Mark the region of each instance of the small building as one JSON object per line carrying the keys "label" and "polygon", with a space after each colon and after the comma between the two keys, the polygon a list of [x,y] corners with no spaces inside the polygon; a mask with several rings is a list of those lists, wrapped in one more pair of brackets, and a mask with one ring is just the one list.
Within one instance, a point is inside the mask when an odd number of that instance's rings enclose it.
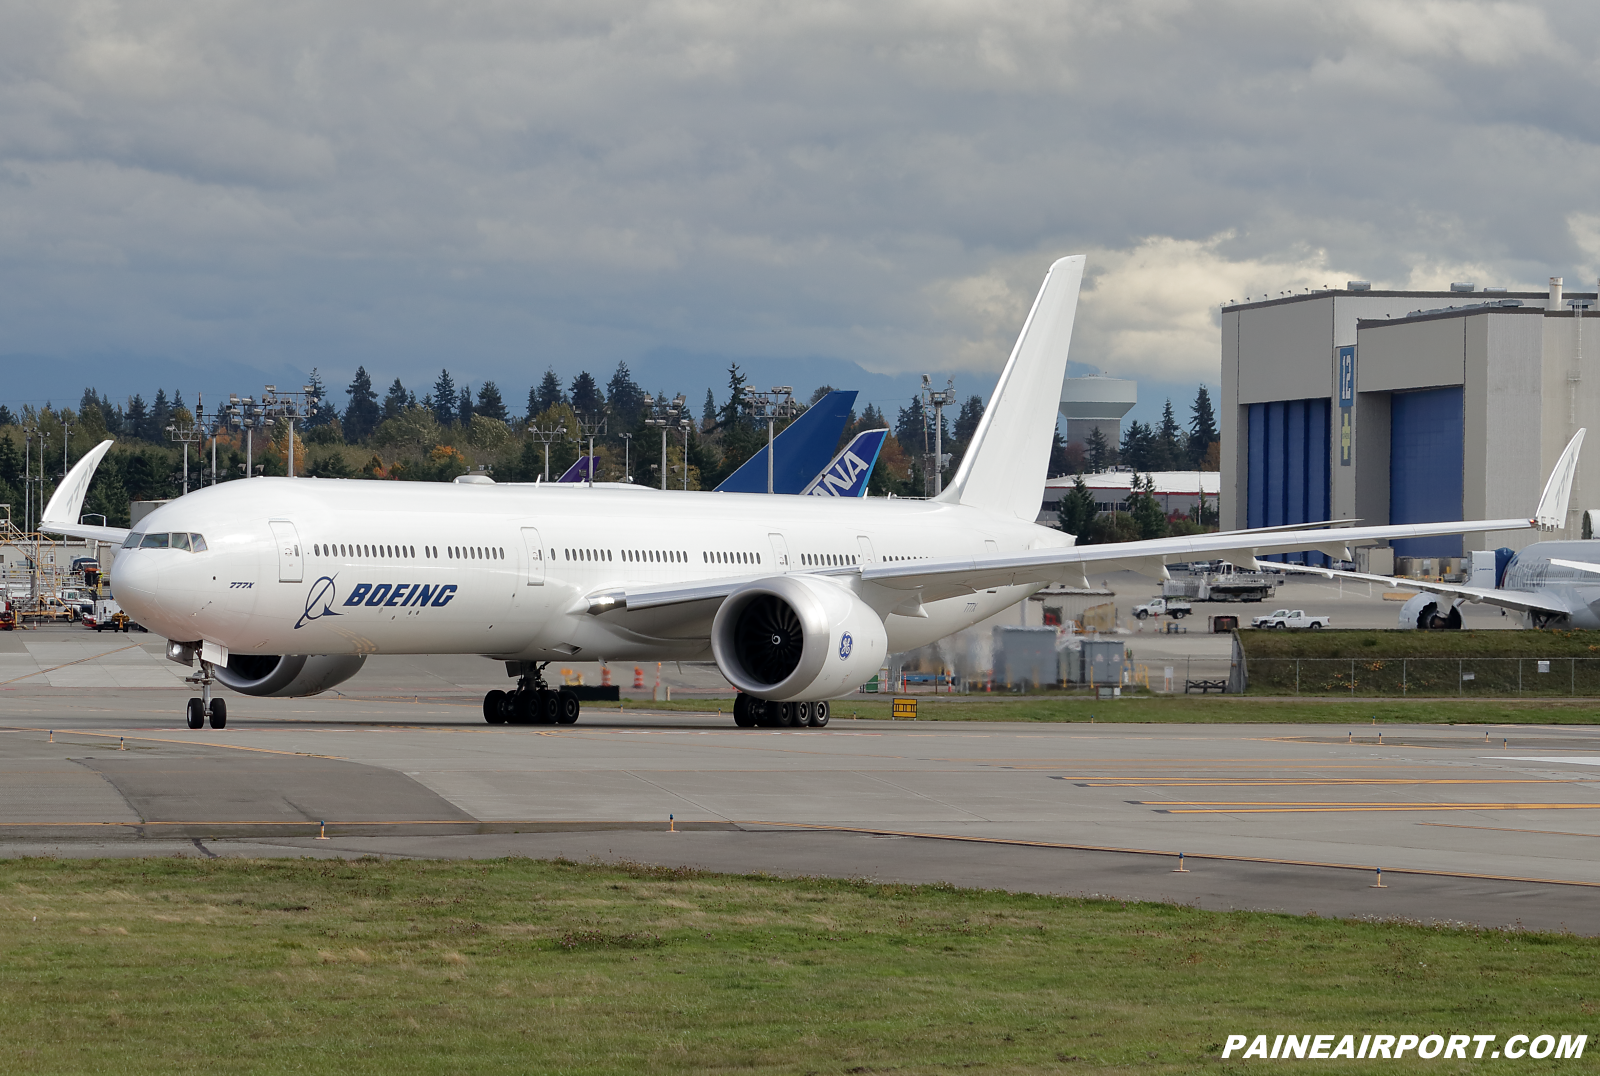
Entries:
{"label": "small building", "polygon": [[1150,478],[1155,488],[1154,495],[1168,517],[1175,512],[1192,515],[1203,499],[1208,509],[1215,510],[1222,485],[1222,476],[1215,472],[1184,471],[1135,473],[1130,471],[1116,471],[1050,478],[1046,482],[1037,523],[1055,525],[1061,499],[1074,488],[1075,477],[1081,477],[1094,496],[1098,512],[1127,512],[1133,480]]}

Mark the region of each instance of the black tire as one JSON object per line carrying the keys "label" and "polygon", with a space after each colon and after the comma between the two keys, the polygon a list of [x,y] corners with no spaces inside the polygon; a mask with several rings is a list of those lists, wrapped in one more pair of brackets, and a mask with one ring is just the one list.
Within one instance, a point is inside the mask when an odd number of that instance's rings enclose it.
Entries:
{"label": "black tire", "polygon": [[539,698],[538,693],[532,690],[522,690],[515,693],[511,699],[509,722],[521,725],[535,723],[539,718]]}
{"label": "black tire", "polygon": [[1322,626],[1319,622],[1314,622],[1309,625],[1310,630],[1320,630]]}
{"label": "black tire", "polygon": [[812,704],[809,726],[818,728],[827,726],[831,715],[831,707],[828,701],[820,701]]}
{"label": "black tire", "polygon": [[1135,612],[1135,617],[1141,621],[1146,619],[1148,615],[1147,611],[1140,610]]}
{"label": "black tire", "polygon": [[1187,611],[1183,610],[1176,610],[1172,612],[1173,619],[1182,619],[1187,615]]}
{"label": "black tire", "polygon": [[558,723],[560,716],[560,702],[558,693],[545,690],[538,693],[538,715],[537,722],[543,724],[553,724]]}
{"label": "black tire", "polygon": [[210,706],[210,726],[214,729],[222,729],[226,727],[227,719],[226,705],[224,700],[218,698],[212,700]]}
{"label": "black tire", "polygon": [[496,689],[488,692],[484,697],[482,705],[482,710],[485,721],[491,724],[500,724],[505,722],[504,704],[506,693],[502,690]]}
{"label": "black tire", "polygon": [[792,727],[805,728],[810,726],[813,703],[805,701],[789,704],[793,707],[794,715],[791,722]]}
{"label": "black tire", "polygon": [[756,726],[756,720],[752,712],[751,697],[742,693],[736,697],[733,709],[733,716],[736,726],[742,728],[749,728]]}
{"label": "black tire", "polygon": [[784,712],[786,716],[786,726],[793,728],[805,728],[809,717],[803,709],[808,704],[791,702],[784,704]]}
{"label": "black tire", "polygon": [[782,722],[782,708],[781,704],[767,700],[754,699],[752,703],[752,715],[756,726],[766,728],[778,727]]}
{"label": "black tire", "polygon": [[195,730],[203,728],[205,717],[202,700],[197,697],[188,699],[186,710],[187,724],[189,729]]}
{"label": "black tire", "polygon": [[563,689],[556,693],[558,713],[557,723],[567,725],[576,724],[581,712],[581,704],[575,694],[567,690]]}

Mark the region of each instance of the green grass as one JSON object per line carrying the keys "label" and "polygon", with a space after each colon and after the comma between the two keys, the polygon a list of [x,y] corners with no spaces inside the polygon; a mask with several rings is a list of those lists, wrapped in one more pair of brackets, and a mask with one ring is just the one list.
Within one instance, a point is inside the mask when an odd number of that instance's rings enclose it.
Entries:
{"label": "green grass", "polygon": [[[918,720],[1137,723],[1261,724],[1268,723],[1348,724],[1395,723],[1488,724],[1600,724],[1600,701],[1589,699],[1517,699],[1443,698],[1348,700],[1337,697],[1293,699],[1208,695],[1130,695],[1107,702],[1081,696],[1039,694],[1019,696],[918,696]],[[891,703],[887,697],[851,696],[832,702],[832,722],[848,724],[853,713],[861,719],[889,720]],[[666,702],[626,701],[627,711],[731,712],[732,698]]]}
{"label": "green grass", "polygon": [[[1215,1057],[1229,1033],[1585,1033],[1600,1041],[1593,973],[1600,942],[1576,937],[1431,928],[899,885],[721,875],[513,860],[487,862],[170,860],[14,860],[0,863],[0,1060],[12,1072],[673,1073],[1187,1072],[1244,1068]],[[1345,1072],[1435,1070],[1435,1062],[1341,1062]],[[1549,1071],[1561,1063],[1522,1060],[1518,1072]]]}

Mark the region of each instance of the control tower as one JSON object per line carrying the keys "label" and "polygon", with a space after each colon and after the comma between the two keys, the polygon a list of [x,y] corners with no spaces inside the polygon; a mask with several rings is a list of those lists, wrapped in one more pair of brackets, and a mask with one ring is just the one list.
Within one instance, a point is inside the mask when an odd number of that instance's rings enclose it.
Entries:
{"label": "control tower", "polygon": [[1115,446],[1120,442],[1120,423],[1122,418],[1137,402],[1137,385],[1136,381],[1100,376],[1065,378],[1058,410],[1067,421],[1066,442],[1086,445],[1093,430],[1099,427],[1108,445]]}

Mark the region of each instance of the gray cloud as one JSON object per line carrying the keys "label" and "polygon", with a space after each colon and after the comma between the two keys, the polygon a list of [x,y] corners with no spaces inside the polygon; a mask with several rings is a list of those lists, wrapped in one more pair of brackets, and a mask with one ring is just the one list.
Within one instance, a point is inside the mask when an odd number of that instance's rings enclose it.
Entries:
{"label": "gray cloud", "polygon": [[934,3],[881,5],[720,3],[111,3],[0,4],[0,351],[69,361],[126,356],[218,371],[323,368],[337,382],[362,361],[380,377],[429,378],[443,364],[474,383],[491,376],[516,393],[543,366],[605,368],[661,351],[735,357],[831,356],[883,373],[958,369],[974,389],[1000,365],[1043,270],[1061,252],[1092,255],[1075,359],[1166,383],[1216,378],[1215,303],[1358,275],[1396,285],[1441,283],[1460,274],[1511,285],[1600,273],[1600,213],[1588,212],[1597,176],[1594,37],[1580,5],[1495,3]]}

